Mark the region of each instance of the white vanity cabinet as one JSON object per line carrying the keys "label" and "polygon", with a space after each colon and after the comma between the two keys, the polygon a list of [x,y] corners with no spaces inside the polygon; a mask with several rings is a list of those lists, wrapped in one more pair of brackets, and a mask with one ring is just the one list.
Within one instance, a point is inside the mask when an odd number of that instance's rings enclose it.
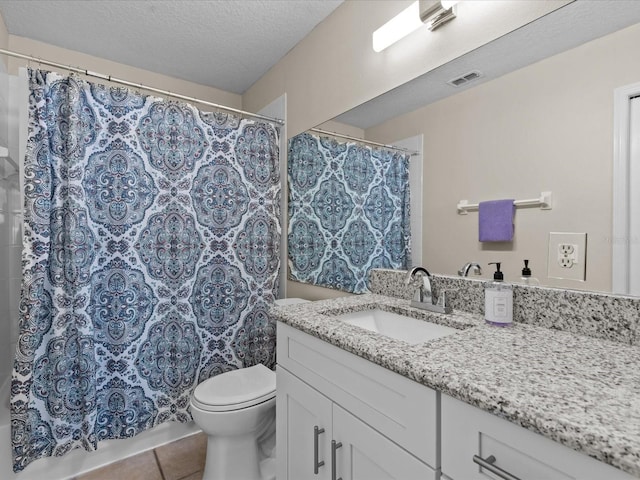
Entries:
{"label": "white vanity cabinet", "polygon": [[327,398],[288,372],[279,365],[277,369],[277,398],[276,402],[277,436],[276,444],[278,449],[277,454],[278,468],[277,479],[305,479],[330,480],[330,447],[333,436],[332,423],[332,402]]}
{"label": "white vanity cabinet", "polygon": [[[634,477],[616,468],[598,461],[542,436],[489,413],[443,394],[441,400],[442,424],[442,467],[443,479],[458,480],[485,480],[489,479],[504,480],[630,480]],[[488,460],[490,464],[487,469],[481,465]]]}
{"label": "white vanity cabinet", "polygon": [[277,453],[278,465],[277,478],[281,480],[328,479],[357,480],[392,479],[405,480],[438,478],[439,466],[437,453],[439,396],[436,392],[372,363],[286,325],[278,322],[277,413]]}

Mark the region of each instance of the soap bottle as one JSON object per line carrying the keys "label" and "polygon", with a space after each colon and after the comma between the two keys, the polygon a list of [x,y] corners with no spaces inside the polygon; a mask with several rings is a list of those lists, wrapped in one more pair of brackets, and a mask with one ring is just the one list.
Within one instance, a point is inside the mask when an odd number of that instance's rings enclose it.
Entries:
{"label": "soap bottle", "polygon": [[520,279],[521,282],[527,285],[539,285],[540,283],[538,279],[534,277],[532,277],[532,273],[530,268],[528,266],[529,260],[524,259],[524,267],[522,270],[522,275]]}
{"label": "soap bottle", "polygon": [[485,283],[485,321],[491,325],[500,326],[510,326],[512,323],[513,297],[513,290],[511,285],[504,282],[504,278],[503,274],[500,270],[501,266],[501,262],[493,262],[488,265],[496,264],[496,271],[493,277],[493,281]]}

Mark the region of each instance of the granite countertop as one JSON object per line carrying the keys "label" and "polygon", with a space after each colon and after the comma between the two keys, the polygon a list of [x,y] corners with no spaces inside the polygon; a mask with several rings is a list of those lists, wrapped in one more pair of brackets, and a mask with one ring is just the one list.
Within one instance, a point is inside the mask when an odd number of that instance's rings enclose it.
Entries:
{"label": "granite countertop", "polygon": [[[271,312],[275,319],[416,381],[503,418],[636,476],[640,476],[640,348],[623,344],[525,324],[515,324],[508,328],[493,327],[485,324],[481,316],[457,311],[448,316],[411,308],[408,301],[380,295],[368,294],[272,308]],[[374,306],[461,329],[458,333],[417,345],[411,345],[340,321],[332,316]]]}

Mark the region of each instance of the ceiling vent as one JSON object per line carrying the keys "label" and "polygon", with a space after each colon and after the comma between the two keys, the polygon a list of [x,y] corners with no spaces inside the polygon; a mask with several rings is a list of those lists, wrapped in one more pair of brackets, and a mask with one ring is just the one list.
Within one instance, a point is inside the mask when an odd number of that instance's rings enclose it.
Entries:
{"label": "ceiling vent", "polygon": [[447,82],[449,84],[455,87],[459,87],[477,79],[484,75],[480,72],[475,70],[455,78]]}

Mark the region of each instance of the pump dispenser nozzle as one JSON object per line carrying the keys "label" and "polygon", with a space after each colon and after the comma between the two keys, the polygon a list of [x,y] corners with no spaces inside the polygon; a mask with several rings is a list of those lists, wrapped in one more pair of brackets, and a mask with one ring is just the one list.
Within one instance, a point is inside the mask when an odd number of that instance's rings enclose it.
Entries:
{"label": "pump dispenser nozzle", "polygon": [[487,265],[496,265],[496,272],[494,272],[493,279],[499,281],[500,281],[504,280],[504,276],[502,272],[500,270],[501,266],[501,262],[492,262]]}
{"label": "pump dispenser nozzle", "polygon": [[524,267],[522,270],[521,282],[527,285],[539,285],[539,280],[536,278],[532,276],[532,272],[528,265],[530,261],[525,259],[524,262]]}

